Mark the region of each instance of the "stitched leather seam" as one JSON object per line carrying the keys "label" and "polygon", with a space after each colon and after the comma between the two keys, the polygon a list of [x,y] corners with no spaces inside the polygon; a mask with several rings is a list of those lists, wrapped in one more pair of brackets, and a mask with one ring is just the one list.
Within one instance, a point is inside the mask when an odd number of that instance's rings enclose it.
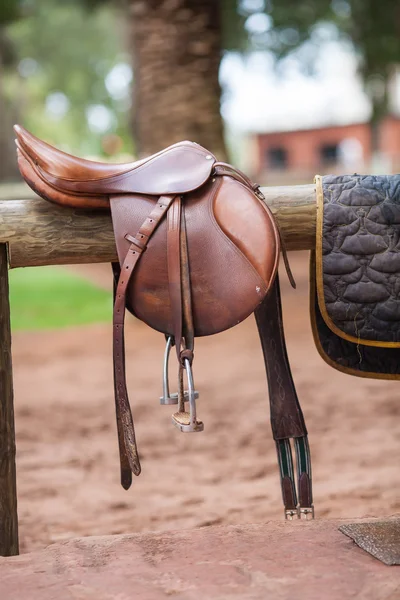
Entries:
{"label": "stitched leather seam", "polygon": [[[264,292],[267,292],[273,282],[275,274],[277,270],[277,264],[279,256],[279,240],[276,245],[277,249],[277,254],[274,265],[273,275],[269,286],[267,286],[261,276],[242,251],[235,244],[223,230],[222,230],[217,221],[214,214],[213,207],[214,199],[218,192],[222,184],[223,180],[221,179],[215,187],[214,191],[210,196],[208,204],[208,209],[211,220],[214,226],[223,238],[224,237],[235,252],[245,260],[250,270],[254,273],[256,277],[262,284]],[[236,182],[247,190],[249,189],[238,182]],[[274,225],[275,238],[277,233],[275,226]]]}

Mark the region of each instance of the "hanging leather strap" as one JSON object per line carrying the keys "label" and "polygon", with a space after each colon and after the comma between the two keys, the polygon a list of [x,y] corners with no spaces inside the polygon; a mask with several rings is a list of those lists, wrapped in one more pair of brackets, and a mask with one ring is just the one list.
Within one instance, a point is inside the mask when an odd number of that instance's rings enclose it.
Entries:
{"label": "hanging leather strap", "polygon": [[181,263],[180,233],[181,227],[182,199],[179,195],[175,199],[167,215],[167,261],[168,275],[169,295],[172,319],[172,323],[173,333],[178,361],[180,362],[180,355],[182,348],[183,327],[182,296]]}
{"label": "hanging leather strap", "polygon": [[267,376],[269,392],[272,431],[277,447],[280,468],[283,499],[286,511],[295,511],[297,503],[296,489],[294,481],[293,464],[289,439],[294,438],[297,455],[298,489],[300,507],[312,509],[312,496],[311,463],[307,437],[307,431],[304,419],[292,377],[284,336],[279,280],[277,275],[272,287],[263,301],[255,311],[255,316],[262,346]]}
{"label": "hanging leather strap", "polygon": [[[120,462],[120,468],[121,484],[124,489],[128,490],[132,482],[132,473],[125,448],[124,433],[121,420],[121,412],[118,407],[117,400],[116,370],[115,355],[114,357],[113,371],[114,385],[114,395],[116,410],[116,416],[118,439]],[[121,268],[119,263],[112,263],[112,267],[114,279],[113,292],[113,305],[115,305],[117,287],[121,272]],[[124,340],[122,340],[123,359],[123,364],[125,364],[124,344]]]}
{"label": "hanging leather strap", "polygon": [[167,240],[167,258],[170,301],[174,336],[178,361],[183,367],[185,358],[192,362],[194,345],[194,332],[191,297],[189,263],[184,206],[181,197],[176,197],[168,213]]}
{"label": "hanging leather strap", "polygon": [[[137,448],[133,420],[126,385],[124,335],[124,321],[126,305],[126,292],[135,267],[141,255],[145,250],[149,240],[174,200],[174,196],[163,196],[158,199],[157,203],[140,228],[135,237],[128,234],[124,237],[131,243],[122,265],[115,293],[113,316],[113,346],[114,368],[114,381],[116,412],[121,466],[121,484],[126,490],[130,487],[132,479],[129,470],[136,475],[140,475],[141,469]],[[110,202],[118,202],[116,198]]]}
{"label": "hanging leather strap", "polygon": [[194,330],[191,293],[190,274],[187,238],[186,223],[184,206],[181,215],[180,249],[181,259],[182,300],[183,314],[183,334],[185,346],[184,350],[181,353],[181,363],[183,367],[187,358],[192,365],[194,346]]}

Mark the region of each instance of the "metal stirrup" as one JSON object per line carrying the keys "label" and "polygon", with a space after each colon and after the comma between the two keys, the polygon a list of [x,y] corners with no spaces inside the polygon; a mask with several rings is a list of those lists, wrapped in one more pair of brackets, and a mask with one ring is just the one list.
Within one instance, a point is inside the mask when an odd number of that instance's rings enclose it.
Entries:
{"label": "metal stirrup", "polygon": [[196,410],[196,393],[194,389],[192,370],[189,359],[184,358],[184,366],[187,376],[189,404],[189,413],[185,411],[184,402],[183,397],[178,411],[172,415],[172,422],[181,432],[198,432],[203,431],[204,425],[202,421],[197,421]]}
{"label": "metal stirrup", "polygon": [[[174,405],[178,404],[178,393],[176,392],[171,394],[169,388],[169,377],[168,373],[169,359],[170,353],[173,346],[173,336],[168,336],[164,355],[163,372],[163,394],[160,398],[160,405]],[[189,393],[186,389],[184,392],[184,400],[185,402],[189,400]],[[198,391],[195,391],[195,400],[199,397]]]}

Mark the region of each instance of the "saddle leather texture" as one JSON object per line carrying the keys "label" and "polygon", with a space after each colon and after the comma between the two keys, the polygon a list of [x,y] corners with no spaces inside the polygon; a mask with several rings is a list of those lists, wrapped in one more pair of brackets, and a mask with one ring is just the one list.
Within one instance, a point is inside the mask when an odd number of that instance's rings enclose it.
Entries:
{"label": "saddle leather texture", "polygon": [[316,250],[311,259],[311,311],[314,334],[317,347],[325,360],[340,370],[357,375],[393,379],[400,377],[400,283],[398,275],[400,268],[400,176],[370,176],[352,175],[317,177],[317,227]]}
{"label": "saddle leather texture", "polygon": [[[198,419],[192,369],[195,337],[215,334],[234,326],[255,311],[269,383],[272,431],[277,445],[283,498],[286,518],[308,518],[313,515],[310,458],[305,424],[291,374],[284,337],[277,272],[281,242],[279,231],[259,189],[246,175],[228,164],[218,162],[212,153],[193,142],[184,141],[173,145],[145,159],[123,165],[114,165],[92,162],[66,154],[41,141],[21,127],[16,126],[18,160],[21,173],[29,185],[46,200],[67,206],[111,210],[113,226],[119,262],[113,265],[114,279],[113,342],[115,400],[121,467],[121,483],[126,490],[131,484],[131,473],[138,475],[141,469],[125,374],[124,326],[126,309],[154,329],[164,334],[168,340],[165,357],[162,404],[178,404],[178,411],[172,415],[173,424],[182,431],[202,431],[203,423]],[[178,393],[169,394],[168,370],[169,350],[175,344],[178,367]],[[290,442],[291,437],[296,448],[298,484],[296,491]],[[183,389],[186,376],[188,390]]]}

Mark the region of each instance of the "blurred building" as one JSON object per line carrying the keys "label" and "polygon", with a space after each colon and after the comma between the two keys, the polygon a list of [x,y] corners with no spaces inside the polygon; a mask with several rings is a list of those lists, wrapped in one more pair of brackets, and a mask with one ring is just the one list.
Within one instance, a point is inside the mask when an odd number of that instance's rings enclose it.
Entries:
{"label": "blurred building", "polygon": [[340,173],[369,173],[373,172],[392,173],[400,171],[400,118],[388,116],[382,122],[378,130],[378,152],[372,153],[372,139],[370,123],[357,123],[348,125],[256,134],[253,147],[256,168],[255,174],[258,181],[272,184],[309,182],[315,174]]}

